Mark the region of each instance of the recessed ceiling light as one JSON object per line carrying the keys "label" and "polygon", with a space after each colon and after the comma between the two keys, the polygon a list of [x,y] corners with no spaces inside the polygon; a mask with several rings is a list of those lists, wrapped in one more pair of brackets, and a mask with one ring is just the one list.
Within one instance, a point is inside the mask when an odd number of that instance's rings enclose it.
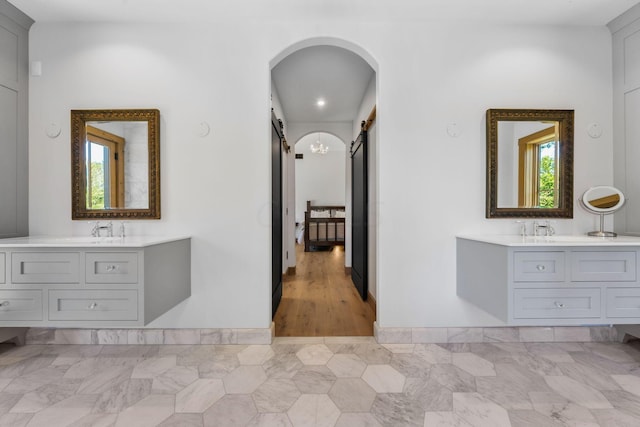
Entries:
{"label": "recessed ceiling light", "polygon": [[316,103],[317,106],[320,107],[324,107],[326,103],[324,99],[318,99]]}

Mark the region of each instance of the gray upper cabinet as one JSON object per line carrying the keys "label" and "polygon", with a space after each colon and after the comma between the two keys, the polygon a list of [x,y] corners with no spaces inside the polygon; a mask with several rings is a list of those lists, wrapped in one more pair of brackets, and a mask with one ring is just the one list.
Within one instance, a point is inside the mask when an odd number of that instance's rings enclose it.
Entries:
{"label": "gray upper cabinet", "polygon": [[0,238],[23,236],[28,235],[28,32],[33,21],[5,0],[0,0],[0,112],[0,183]]}
{"label": "gray upper cabinet", "polygon": [[640,170],[637,166],[640,162],[640,108],[640,5],[636,5],[627,12],[610,23],[609,27],[612,33],[613,49],[613,95],[614,107],[613,111],[614,169],[614,178],[615,186],[623,191],[626,197],[626,206],[615,214],[615,230],[620,233],[640,235]]}

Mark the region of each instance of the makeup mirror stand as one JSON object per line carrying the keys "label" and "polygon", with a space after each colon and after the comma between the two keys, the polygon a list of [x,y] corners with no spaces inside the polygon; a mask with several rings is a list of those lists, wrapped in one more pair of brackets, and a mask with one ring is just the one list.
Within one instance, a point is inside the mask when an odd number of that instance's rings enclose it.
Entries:
{"label": "makeup mirror stand", "polygon": [[614,213],[624,205],[625,201],[624,194],[617,188],[609,186],[597,186],[589,189],[583,193],[579,200],[584,209],[592,213],[600,216],[600,226],[598,231],[592,231],[587,233],[588,236],[599,237],[616,237],[617,233],[610,231],[604,231],[604,219],[605,215]]}
{"label": "makeup mirror stand", "polygon": [[601,237],[617,237],[617,233],[610,231],[604,231],[604,221],[605,213],[600,213],[600,226],[598,231],[592,231],[587,233],[588,236]]}

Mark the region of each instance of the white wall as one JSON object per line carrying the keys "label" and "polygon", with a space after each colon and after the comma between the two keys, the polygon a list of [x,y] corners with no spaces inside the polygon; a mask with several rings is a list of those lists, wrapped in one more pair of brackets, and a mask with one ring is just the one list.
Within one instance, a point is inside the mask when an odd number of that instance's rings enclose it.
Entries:
{"label": "white wall", "polygon": [[[455,235],[459,233],[517,233],[513,220],[485,220],[485,147],[484,114],[487,108],[558,108],[575,110],[575,194],[594,184],[612,184],[612,114],[611,37],[606,27],[586,27],[449,25],[419,22],[353,22],[334,20],[330,14],[300,18],[305,12],[282,10],[277,21],[247,21],[229,16],[214,25],[36,23],[31,29],[30,58],[42,62],[42,76],[30,78],[30,228],[32,234],[88,234],[88,224],[71,220],[69,191],[59,191],[70,187],[69,110],[76,108],[157,108],[161,111],[162,220],[130,223],[131,233],[192,235],[192,297],[151,324],[155,327],[268,327],[270,323],[270,168],[269,163],[270,63],[291,45],[312,38],[336,37],[365,55],[377,73],[378,215],[378,324],[383,327],[456,326],[489,326],[501,323],[455,296]],[[581,233],[593,228],[595,219],[576,206],[574,219],[556,223],[558,233]],[[592,141],[585,132],[588,124],[596,122],[605,130],[601,138]],[[58,139],[47,139],[44,130],[51,122],[60,124],[64,131]],[[457,122],[462,132],[458,138],[447,137],[446,125]],[[212,132],[204,138],[198,136],[198,123],[209,122]]]}
{"label": "white wall", "polygon": [[[313,133],[302,138],[296,143],[295,152],[303,155],[303,159],[296,159],[295,190],[295,217],[297,222],[304,222],[307,201],[312,201],[312,205],[334,205],[345,206],[345,167],[344,160],[346,151],[344,143],[335,136],[324,133]],[[310,144],[315,142],[320,134],[320,142],[330,147],[325,155],[313,154],[309,148]]]}

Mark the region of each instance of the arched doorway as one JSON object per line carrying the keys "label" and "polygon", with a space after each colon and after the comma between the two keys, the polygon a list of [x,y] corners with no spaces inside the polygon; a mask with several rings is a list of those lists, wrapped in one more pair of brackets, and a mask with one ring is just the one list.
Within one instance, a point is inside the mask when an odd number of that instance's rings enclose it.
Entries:
{"label": "arched doorway", "polygon": [[[296,157],[295,168],[295,219],[297,224],[303,223],[307,200],[322,205],[328,205],[345,206],[346,194],[346,165],[345,161],[347,149],[345,142],[333,135],[325,132],[313,132],[299,139],[294,145]],[[311,148],[320,145],[328,150],[324,153],[320,152],[314,153]]]}
{"label": "arched doorway", "polygon": [[[284,123],[284,136],[289,141],[297,141],[309,133],[324,132],[337,136],[348,144],[357,138],[362,120],[366,120],[376,105],[377,91],[377,73],[375,61],[364,49],[343,40],[331,38],[319,38],[302,41],[285,49],[271,61],[272,109]],[[307,202],[295,199],[295,177],[296,163],[293,155],[283,157],[282,187],[284,200],[283,213],[283,272],[291,271],[296,265],[295,249],[295,224],[299,209],[295,205]],[[345,251],[345,271],[351,268],[351,180],[350,160],[347,145],[344,158],[346,222]],[[369,177],[373,194],[368,203],[376,205],[377,181],[375,174]],[[376,248],[368,248],[367,256],[371,261],[369,267],[375,271]],[[369,218],[371,233],[376,234],[377,219]],[[377,150],[372,140],[370,161],[374,162]],[[318,101],[326,101],[326,105],[321,106]],[[376,286],[373,282],[374,299]],[[371,209],[373,215],[377,209]],[[375,282],[375,272],[372,277]]]}

